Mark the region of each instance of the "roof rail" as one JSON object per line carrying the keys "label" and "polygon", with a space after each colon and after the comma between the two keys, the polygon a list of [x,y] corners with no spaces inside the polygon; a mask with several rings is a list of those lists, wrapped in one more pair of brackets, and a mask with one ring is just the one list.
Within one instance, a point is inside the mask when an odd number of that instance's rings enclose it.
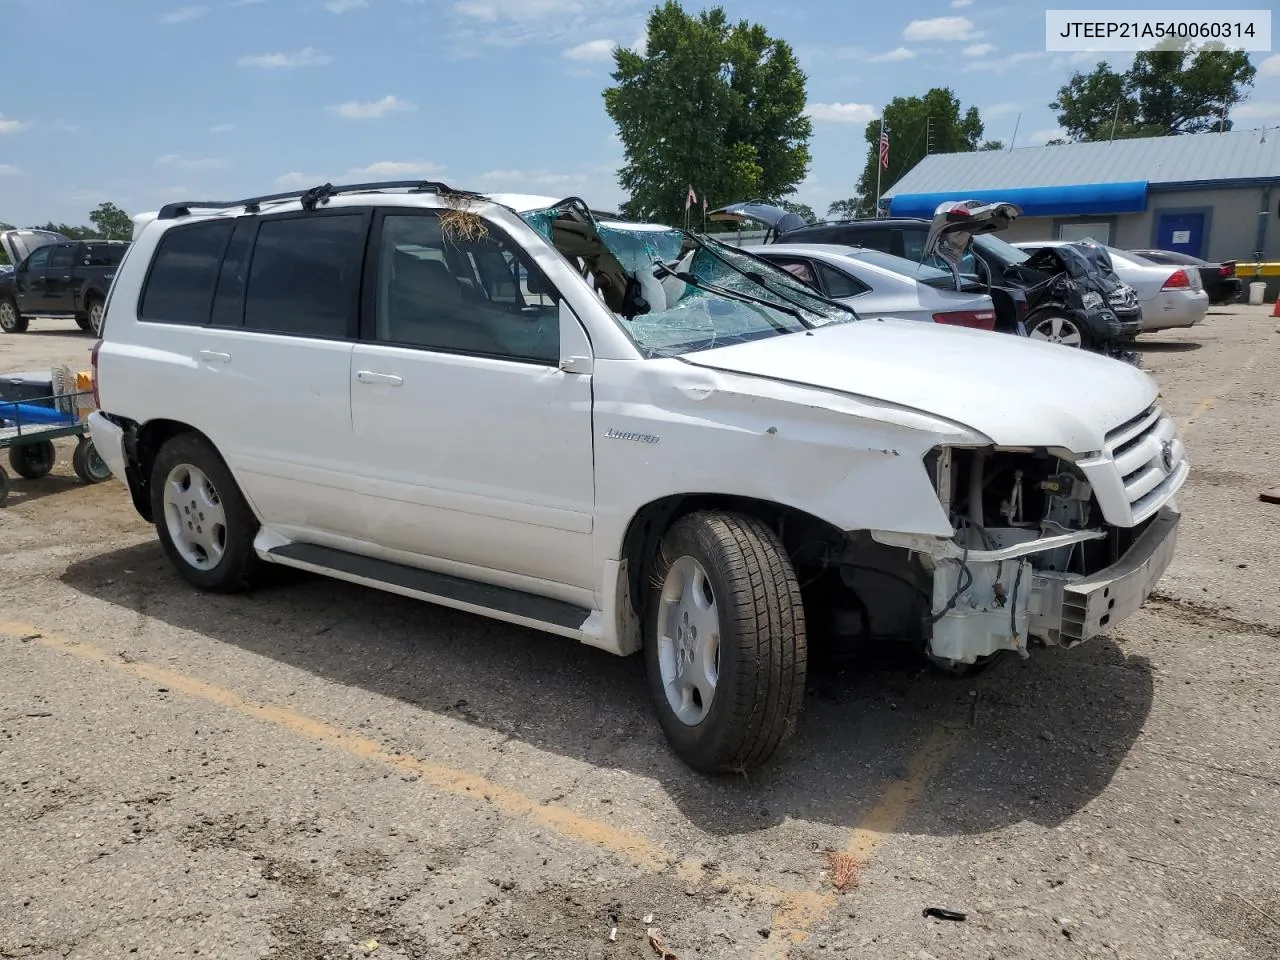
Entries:
{"label": "roof rail", "polygon": [[298,190],[235,201],[188,201],[165,204],[156,216],[156,220],[171,220],[190,215],[193,210],[222,210],[243,207],[247,213],[259,213],[262,204],[298,200],[302,201],[305,209],[310,210],[334,196],[341,194],[379,191],[390,189],[404,189],[414,192],[455,195],[477,199],[483,195],[465,190],[457,190],[440,181],[424,180],[376,182],[335,186],[328,183],[304,190]]}

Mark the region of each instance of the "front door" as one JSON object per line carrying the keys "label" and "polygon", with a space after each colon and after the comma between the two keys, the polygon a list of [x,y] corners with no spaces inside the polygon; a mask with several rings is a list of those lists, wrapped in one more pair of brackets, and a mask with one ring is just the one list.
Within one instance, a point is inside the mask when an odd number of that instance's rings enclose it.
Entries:
{"label": "front door", "polygon": [[1205,241],[1206,215],[1202,212],[1157,212],[1156,241],[1154,245],[1157,249],[1174,251],[1201,258]]}
{"label": "front door", "polygon": [[39,314],[44,312],[49,255],[51,247],[45,246],[34,251],[26,260],[15,267],[14,274],[15,294],[19,314]]}
{"label": "front door", "polygon": [[45,277],[41,312],[56,315],[71,315],[75,311],[74,284],[73,278],[78,243],[59,243],[49,248],[50,252]]}
{"label": "front door", "polygon": [[372,267],[367,271],[362,341],[354,349],[350,388],[356,451],[364,466],[367,538],[379,545],[454,564],[481,578],[489,571],[584,589],[595,587],[591,538],[594,503],[591,375],[560,369],[562,335],[577,355],[589,355],[589,345],[575,318],[535,264],[497,225],[488,222],[463,232],[431,210],[381,212],[375,220]]}

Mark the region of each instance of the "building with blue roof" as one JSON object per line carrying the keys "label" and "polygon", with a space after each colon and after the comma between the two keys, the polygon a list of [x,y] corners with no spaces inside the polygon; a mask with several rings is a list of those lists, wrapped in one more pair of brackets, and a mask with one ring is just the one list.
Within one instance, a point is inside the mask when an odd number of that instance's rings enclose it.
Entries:
{"label": "building with blue roof", "polygon": [[880,204],[894,217],[929,217],[940,202],[958,199],[1013,202],[1023,208],[1023,217],[1002,237],[1011,240],[1092,238],[1123,248],[1158,248],[1179,251],[1211,260],[1280,261],[1280,128],[1056,145],[927,156],[886,192]]}

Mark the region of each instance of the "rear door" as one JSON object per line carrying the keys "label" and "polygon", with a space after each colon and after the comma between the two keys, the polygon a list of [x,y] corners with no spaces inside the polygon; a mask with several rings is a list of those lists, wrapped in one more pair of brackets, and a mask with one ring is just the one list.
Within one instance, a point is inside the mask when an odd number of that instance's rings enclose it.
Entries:
{"label": "rear door", "polygon": [[222,218],[171,228],[161,239],[138,310],[142,324],[155,326],[145,340],[163,354],[148,388],[166,397],[173,418],[200,427],[220,451],[262,520],[292,538],[316,541],[360,537],[365,524],[350,460],[350,357],[358,327],[360,278],[370,212],[350,207],[266,217]]}

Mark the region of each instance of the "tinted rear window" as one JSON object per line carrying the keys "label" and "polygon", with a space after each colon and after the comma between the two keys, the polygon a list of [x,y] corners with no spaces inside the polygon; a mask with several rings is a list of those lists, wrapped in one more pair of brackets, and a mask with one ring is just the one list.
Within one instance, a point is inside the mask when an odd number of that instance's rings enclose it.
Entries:
{"label": "tinted rear window", "polygon": [[362,211],[332,215],[315,215],[262,222],[252,258],[245,300],[245,328],[254,330],[334,338],[356,335],[359,287],[363,263],[367,221]]}
{"label": "tinted rear window", "polygon": [[161,238],[141,300],[140,317],[146,321],[201,325],[208,322],[219,266],[233,226],[232,220],[220,220],[170,229]]}
{"label": "tinted rear window", "polygon": [[112,244],[102,243],[90,243],[85,245],[83,261],[86,266],[118,266],[121,262],[128,245],[121,243]]}

